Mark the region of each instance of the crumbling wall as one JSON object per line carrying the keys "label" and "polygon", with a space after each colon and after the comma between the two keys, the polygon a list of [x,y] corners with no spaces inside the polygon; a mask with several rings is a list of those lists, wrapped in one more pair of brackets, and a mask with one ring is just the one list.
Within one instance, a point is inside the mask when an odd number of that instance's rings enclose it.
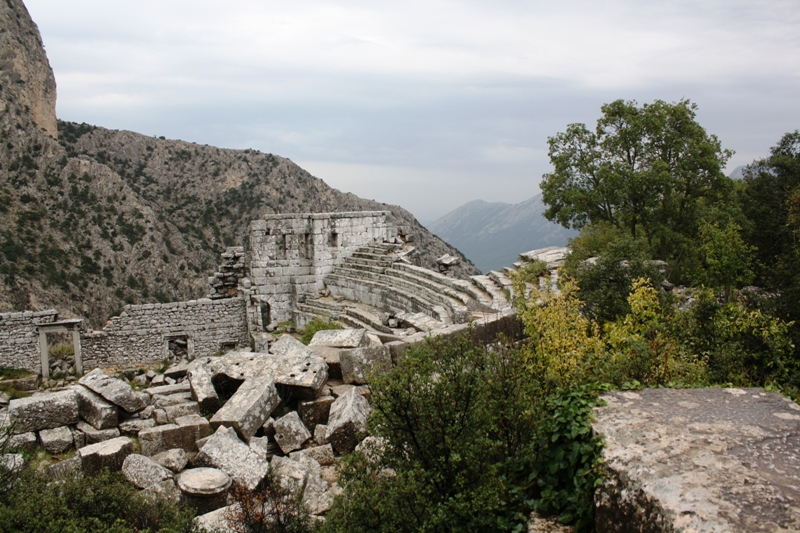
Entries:
{"label": "crumbling wall", "polygon": [[57,318],[59,313],[55,309],[38,312],[30,312],[0,313],[0,366],[16,368],[22,368],[38,373],[41,369],[41,359],[37,326],[41,324],[53,323]]}
{"label": "crumbling wall", "polygon": [[361,246],[375,242],[380,242],[396,235],[398,229],[386,221],[387,211],[310,214],[270,215],[250,223],[248,248],[249,260],[249,277],[245,286],[251,289],[250,303],[251,323],[259,330],[291,319],[295,304],[307,296],[316,298],[323,287],[323,278]]}
{"label": "crumbling wall", "polygon": [[126,365],[160,361],[170,357],[169,342],[187,342],[187,356],[191,358],[219,353],[224,350],[249,346],[249,339],[246,322],[245,301],[239,297],[215,300],[205,299],[162,304],[127,305],[120,317],[114,317],[102,331],[82,335],[84,368],[88,369],[116,365]]}

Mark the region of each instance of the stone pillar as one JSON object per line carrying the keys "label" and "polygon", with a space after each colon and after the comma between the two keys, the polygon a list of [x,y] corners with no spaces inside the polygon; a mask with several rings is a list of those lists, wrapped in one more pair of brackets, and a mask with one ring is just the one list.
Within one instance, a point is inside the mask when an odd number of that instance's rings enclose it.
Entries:
{"label": "stone pillar", "polygon": [[49,359],[48,344],[46,332],[40,329],[38,333],[39,333],[39,341],[41,357],[41,364],[42,370],[41,372],[43,381],[49,379]]}
{"label": "stone pillar", "polygon": [[74,351],[75,363],[75,369],[77,375],[83,374],[82,354],[81,349],[80,333],[79,326],[75,325],[72,330],[72,338]]}

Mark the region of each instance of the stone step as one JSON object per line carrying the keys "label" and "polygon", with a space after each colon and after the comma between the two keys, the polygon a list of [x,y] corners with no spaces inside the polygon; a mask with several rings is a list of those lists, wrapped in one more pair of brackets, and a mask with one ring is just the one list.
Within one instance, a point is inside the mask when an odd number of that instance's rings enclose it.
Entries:
{"label": "stone step", "polygon": [[361,251],[363,249],[359,249],[350,256],[352,258],[366,260],[381,264],[386,264],[391,265],[395,260],[394,256],[378,253],[372,253]]}
{"label": "stone step", "polygon": [[382,333],[393,334],[393,330],[387,326],[383,325],[380,317],[363,309],[351,306],[347,306],[344,311],[346,315],[369,325],[373,329]]}
{"label": "stone step", "polygon": [[487,276],[493,281],[502,289],[507,290],[512,301],[514,297],[514,292],[513,283],[507,273],[492,270],[492,271],[487,272]]}
{"label": "stone step", "polygon": [[345,267],[358,270],[362,270],[379,274],[383,274],[390,267],[381,266],[377,266],[372,262],[370,261],[347,258],[344,263]]}
{"label": "stone step", "polygon": [[506,293],[496,282],[486,275],[477,275],[475,276],[471,276],[471,280],[482,290],[489,294],[492,308],[499,310],[510,307],[511,305],[506,294],[510,295],[510,293]]}
{"label": "stone step", "polygon": [[410,272],[404,269],[394,268],[386,270],[385,275],[402,279],[427,288],[440,294],[445,295],[466,305],[471,301],[476,300],[471,295],[452,288],[437,281],[426,277],[419,276],[415,273]]}
{"label": "stone step", "polygon": [[[441,315],[436,305],[417,295],[375,281],[347,276],[334,271],[334,273],[328,275],[325,280],[326,285],[333,295],[357,302],[363,303],[379,309],[389,308],[394,312],[402,311],[421,312],[440,321],[444,319]],[[444,315],[449,316],[445,311]]]}
{"label": "stone step", "polygon": [[394,316],[398,319],[410,325],[420,331],[426,333],[430,331],[442,328],[446,325],[422,313],[415,313],[399,312]]}
{"label": "stone step", "polygon": [[344,275],[348,277],[372,281],[388,287],[399,289],[407,293],[413,294],[433,304],[437,304],[443,307],[447,315],[460,323],[468,320],[468,312],[466,306],[459,300],[446,294],[439,293],[423,285],[387,274],[385,275],[377,274],[367,271],[350,269],[346,267],[338,267],[333,271],[337,274]]}

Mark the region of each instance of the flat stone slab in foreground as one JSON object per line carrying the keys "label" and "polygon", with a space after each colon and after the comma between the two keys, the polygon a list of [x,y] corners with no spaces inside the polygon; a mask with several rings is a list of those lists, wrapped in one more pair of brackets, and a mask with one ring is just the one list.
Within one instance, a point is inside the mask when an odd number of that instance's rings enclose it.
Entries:
{"label": "flat stone slab in foreground", "polygon": [[689,531],[696,532],[766,532],[800,531],[800,406],[777,393],[755,389],[655,389],[635,392],[613,392],[602,396],[608,405],[595,410],[594,430],[605,436],[606,479],[596,495],[597,531],[601,533]]}

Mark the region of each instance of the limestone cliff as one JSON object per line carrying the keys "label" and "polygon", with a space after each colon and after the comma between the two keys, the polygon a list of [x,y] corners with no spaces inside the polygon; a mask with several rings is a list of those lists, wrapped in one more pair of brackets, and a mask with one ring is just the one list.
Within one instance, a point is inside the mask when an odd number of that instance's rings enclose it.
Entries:
{"label": "limestone cliff", "polygon": [[[268,213],[369,210],[390,210],[397,225],[407,226],[417,239],[423,265],[432,266],[439,255],[458,252],[425,230],[408,211],[337,191],[285,158],[250,150],[229,150],[54,120],[55,83],[37,29],[20,0],[0,1],[0,38],[3,62],[0,122],[0,311],[55,307],[69,314],[87,317],[92,326],[99,327],[125,304],[198,298],[208,294],[207,278],[215,271],[226,246],[240,245],[250,220]],[[461,274],[478,273],[471,264],[461,266]]]}
{"label": "limestone cliff", "polygon": [[0,3],[0,78],[2,88],[3,102],[0,106],[0,113],[23,113],[29,115],[37,126],[51,137],[57,136],[56,114],[56,84],[53,72],[46,56],[38,29],[21,0],[7,0]]}

